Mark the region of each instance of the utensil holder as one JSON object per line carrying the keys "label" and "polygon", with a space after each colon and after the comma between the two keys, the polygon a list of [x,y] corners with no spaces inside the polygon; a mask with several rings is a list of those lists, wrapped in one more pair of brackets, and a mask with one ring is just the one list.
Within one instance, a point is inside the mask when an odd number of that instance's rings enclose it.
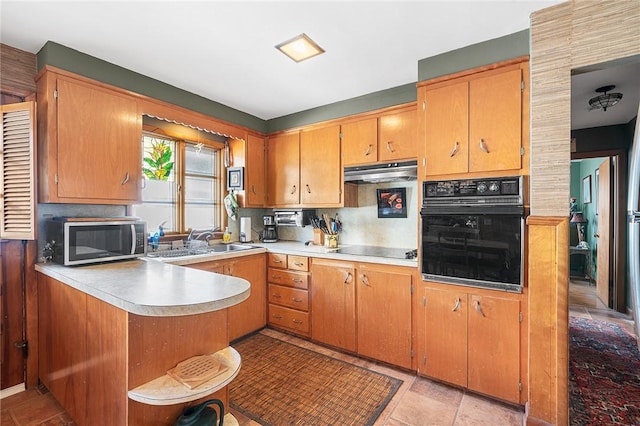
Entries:
{"label": "utensil holder", "polygon": [[338,247],[339,241],[338,234],[325,234],[324,237],[324,242],[325,247],[333,248],[337,248]]}

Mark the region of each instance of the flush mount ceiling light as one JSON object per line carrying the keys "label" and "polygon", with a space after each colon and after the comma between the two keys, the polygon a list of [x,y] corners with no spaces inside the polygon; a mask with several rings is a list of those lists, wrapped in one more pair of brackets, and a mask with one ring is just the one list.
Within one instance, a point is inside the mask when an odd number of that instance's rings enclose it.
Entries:
{"label": "flush mount ceiling light", "polygon": [[289,40],[274,46],[279,50],[296,62],[300,62],[323,53],[325,52],[321,47],[316,44],[313,40],[303,33]]}
{"label": "flush mount ceiling light", "polygon": [[605,111],[612,106],[616,105],[622,98],[624,96],[620,93],[607,93],[614,89],[616,85],[608,85],[596,89],[596,92],[603,93],[595,97],[594,97],[589,100],[590,109],[602,109]]}

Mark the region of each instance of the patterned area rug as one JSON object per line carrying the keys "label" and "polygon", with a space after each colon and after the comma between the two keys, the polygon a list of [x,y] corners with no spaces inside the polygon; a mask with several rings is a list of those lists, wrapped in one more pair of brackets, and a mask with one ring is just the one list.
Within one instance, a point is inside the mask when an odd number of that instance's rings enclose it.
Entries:
{"label": "patterned area rug", "polygon": [[403,381],[362,368],[258,333],[234,344],[234,348],[241,354],[242,362],[240,373],[229,385],[230,407],[263,425],[372,425],[396,392]]}
{"label": "patterned area rug", "polygon": [[640,355],[636,338],[616,324],[582,318],[570,317],[569,344],[570,354],[569,370],[570,424],[578,426],[587,425],[640,425]]}

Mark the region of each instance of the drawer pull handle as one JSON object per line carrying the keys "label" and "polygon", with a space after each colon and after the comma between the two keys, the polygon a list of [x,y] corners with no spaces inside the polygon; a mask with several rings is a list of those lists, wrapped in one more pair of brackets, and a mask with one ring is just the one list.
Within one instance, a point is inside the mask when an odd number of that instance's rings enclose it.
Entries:
{"label": "drawer pull handle", "polygon": [[295,194],[295,193],[297,189],[295,184],[294,186],[293,184],[292,189],[290,193],[291,195]]}
{"label": "drawer pull handle", "polygon": [[370,285],[367,277],[365,276],[367,275],[362,274],[361,277],[361,281],[362,281],[364,285],[368,286]]}
{"label": "drawer pull handle", "polygon": [[282,319],[282,316],[274,314],[274,318],[277,319]]}
{"label": "drawer pull handle", "polygon": [[277,263],[282,263],[283,261],[279,259],[276,259],[272,262]]}
{"label": "drawer pull handle", "polygon": [[301,283],[303,282],[302,279],[296,278],[292,278],[292,281],[296,283]]}
{"label": "drawer pull handle", "polygon": [[272,275],[272,279],[280,279],[283,277],[276,275]]}
{"label": "drawer pull handle", "polygon": [[252,193],[255,195],[257,195],[256,188],[255,190],[255,185],[252,185]]}
{"label": "drawer pull handle", "polygon": [[279,298],[283,297],[279,294],[276,293],[271,296],[274,298]]}
{"label": "drawer pull handle", "polygon": [[392,153],[395,152],[395,151],[392,146],[392,141],[387,141],[386,146],[388,151]]}
{"label": "drawer pull handle", "polygon": [[352,274],[349,272],[347,272],[345,276],[344,283],[347,284],[351,283],[352,281]]}
{"label": "drawer pull handle", "polygon": [[297,324],[301,324],[304,322],[302,321],[297,319],[293,319],[292,321]]}
{"label": "drawer pull handle", "polygon": [[300,267],[304,265],[304,263],[300,262],[294,262],[294,265]]}
{"label": "drawer pull handle", "polygon": [[365,153],[365,156],[369,156],[371,154],[372,146],[373,148],[372,144],[369,144],[367,149]]}
{"label": "drawer pull handle", "polygon": [[299,303],[303,301],[304,300],[300,299],[293,297],[292,300],[294,302]]}
{"label": "drawer pull handle", "polygon": [[450,152],[450,157],[451,157],[455,156],[458,151],[459,145],[458,141],[455,141],[454,147],[453,148]]}
{"label": "drawer pull handle", "polygon": [[452,310],[454,312],[456,312],[460,307],[461,303],[461,299],[459,298],[457,298],[454,306]]}
{"label": "drawer pull handle", "polygon": [[311,192],[309,184],[306,184],[306,188],[308,193],[311,194]]}
{"label": "drawer pull handle", "polygon": [[129,173],[127,171],[124,178],[121,182],[121,185],[125,185],[130,179]]}
{"label": "drawer pull handle", "polygon": [[483,139],[480,139],[479,144],[480,149],[485,153],[489,153],[488,147],[486,145]]}

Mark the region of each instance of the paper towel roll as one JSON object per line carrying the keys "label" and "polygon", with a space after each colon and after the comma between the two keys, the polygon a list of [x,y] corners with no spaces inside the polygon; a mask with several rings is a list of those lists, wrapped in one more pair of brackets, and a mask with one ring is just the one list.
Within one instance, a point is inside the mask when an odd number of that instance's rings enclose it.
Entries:
{"label": "paper towel roll", "polygon": [[240,242],[247,242],[251,241],[251,218],[249,217],[241,217],[240,220],[240,234],[239,238]]}

